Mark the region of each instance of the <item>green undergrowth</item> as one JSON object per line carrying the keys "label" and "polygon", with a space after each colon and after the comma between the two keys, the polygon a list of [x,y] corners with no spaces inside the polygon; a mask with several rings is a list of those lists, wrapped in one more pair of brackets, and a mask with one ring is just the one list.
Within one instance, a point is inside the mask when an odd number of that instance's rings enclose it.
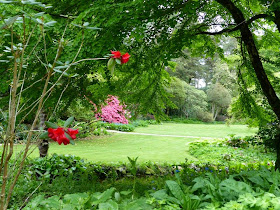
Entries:
{"label": "green undergrowth", "polygon": [[[156,179],[146,178],[141,177],[134,179],[132,177],[120,179],[110,185],[104,184],[104,182],[98,183],[106,189],[98,191],[92,190],[83,192],[67,193],[54,193],[51,195],[44,192],[36,193],[28,203],[24,209],[188,209],[279,209],[280,193],[279,185],[280,183],[280,175],[278,171],[270,170],[261,165],[258,169],[253,169],[247,168],[236,173],[236,171],[230,171],[223,173],[220,171],[207,171],[198,175],[194,175],[195,171],[194,169],[190,175],[190,169],[181,168],[177,168],[173,176],[165,177],[156,176]],[[132,187],[136,181],[136,188]],[[69,179],[67,176],[64,180]],[[70,181],[67,185],[71,185]]]}
{"label": "green undergrowth", "polygon": [[264,147],[260,146],[255,146],[249,145],[245,148],[237,147],[232,147],[227,145],[227,141],[223,141],[211,142],[204,141],[202,142],[193,142],[189,144],[189,148],[188,150],[190,154],[199,160],[204,163],[211,163],[217,165],[226,165],[230,166],[235,165],[244,165],[244,166],[252,164],[257,164],[261,162],[264,164],[272,164],[271,162],[276,159],[276,154],[273,152],[268,152]]}
{"label": "green undergrowth", "polygon": [[[134,167],[131,163],[109,164],[96,164],[85,161],[78,157],[73,156],[55,155],[48,158],[43,158],[29,159],[16,187],[11,202],[11,209],[17,209],[21,207],[26,199],[34,192],[28,201],[31,200],[27,206],[32,209],[46,209],[55,204],[47,203],[50,202],[55,202],[60,205],[58,209],[67,208],[63,205],[75,205],[66,199],[68,195],[85,197],[87,201],[92,198],[91,202],[102,197],[99,192],[113,192],[109,197],[96,203],[89,203],[96,208],[101,208],[104,202],[108,202],[112,204],[111,200],[117,203],[119,208],[128,203],[134,202],[138,203],[138,199],[142,200],[148,208],[160,208],[161,205],[166,206],[174,206],[180,209],[184,204],[179,203],[173,199],[165,199],[171,194],[166,187],[166,181],[171,180],[179,181],[176,176],[180,175],[181,183],[181,188],[192,188],[196,180],[202,178],[207,178],[209,173],[220,180],[228,179],[232,174],[239,174],[244,172],[266,170],[270,171],[274,166],[263,163],[258,163],[245,165],[237,165],[229,167],[224,165],[204,164],[198,164],[186,162],[176,165],[147,163],[137,164]],[[86,209],[87,204],[83,203],[80,209]],[[120,194],[121,199],[116,199],[115,194]],[[157,193],[153,197],[151,193]],[[158,194],[162,195],[159,200]],[[44,203],[41,199],[43,195]]]}

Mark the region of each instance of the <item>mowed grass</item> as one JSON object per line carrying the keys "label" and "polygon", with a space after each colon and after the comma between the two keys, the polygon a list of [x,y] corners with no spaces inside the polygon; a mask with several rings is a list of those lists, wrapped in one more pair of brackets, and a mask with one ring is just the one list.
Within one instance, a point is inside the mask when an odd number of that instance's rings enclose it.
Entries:
{"label": "mowed grass", "polygon": [[[49,154],[57,153],[58,154],[68,154],[78,156],[86,160],[94,162],[111,163],[128,162],[127,157],[139,157],[137,162],[149,162],[147,161],[162,163],[166,162],[169,163],[177,163],[184,162],[186,157],[190,160],[197,160],[187,153],[187,145],[189,142],[196,141],[197,139],[173,137],[149,136],[118,134],[113,134],[109,136],[97,137],[91,140],[79,140],[75,141],[75,145],[59,145],[56,143],[51,143],[49,149]],[[29,157],[38,157],[39,153],[37,148]],[[19,151],[22,147],[21,145],[17,145],[15,150]]]}
{"label": "mowed grass", "polygon": [[223,124],[188,124],[168,123],[164,123],[160,125],[151,125],[147,127],[140,127],[136,128],[134,132],[141,133],[145,133],[165,135],[171,135],[188,136],[203,137],[220,138],[224,138],[228,136],[230,134],[236,134],[236,136],[242,136],[240,137],[249,136],[254,134],[257,132],[257,128],[249,128],[245,125],[228,125],[230,126]]}
{"label": "mowed grass", "polygon": [[[50,144],[49,153],[66,154],[78,156],[86,160],[94,162],[109,163],[128,162],[127,157],[139,157],[138,162],[149,162],[147,161],[162,163],[179,163],[184,162],[186,157],[190,160],[196,160],[196,158],[192,156],[187,152],[188,148],[188,143],[199,140],[199,138],[176,137],[166,136],[154,136],[130,134],[112,134],[112,135],[100,137],[94,137],[90,140],[76,140],[76,145],[59,145],[54,142]],[[229,126],[218,124],[219,125],[205,124],[183,124],[165,123],[161,125],[151,125],[147,127],[136,128],[135,132],[152,134],[165,135],[188,136],[206,137],[217,138],[223,138],[230,134],[234,133],[239,136],[253,135],[257,130],[248,128],[244,125],[233,125]],[[29,157],[38,157],[39,153],[36,147],[34,151]],[[18,151],[23,147],[20,145],[16,145],[16,150]]]}

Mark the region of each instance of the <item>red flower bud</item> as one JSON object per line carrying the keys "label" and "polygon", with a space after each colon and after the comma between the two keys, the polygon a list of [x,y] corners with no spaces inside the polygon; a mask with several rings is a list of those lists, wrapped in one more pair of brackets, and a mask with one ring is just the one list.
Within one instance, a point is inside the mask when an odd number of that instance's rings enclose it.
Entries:
{"label": "red flower bud", "polygon": [[121,54],[120,51],[111,51],[112,55],[113,54],[112,58],[121,58]]}
{"label": "red flower bud", "polygon": [[130,55],[127,53],[125,53],[125,54],[121,56],[121,64],[127,63],[129,61]]}
{"label": "red flower bud", "polygon": [[60,146],[62,142],[65,146],[66,145],[70,143],[70,140],[65,136],[64,129],[61,127],[56,128],[58,129],[48,128],[48,134],[49,132],[48,136],[55,141],[58,142],[58,143]]}
{"label": "red flower bud", "polygon": [[69,128],[68,127],[67,132],[73,140],[76,139],[76,133],[77,135],[79,131],[77,130],[79,129],[75,129]]}

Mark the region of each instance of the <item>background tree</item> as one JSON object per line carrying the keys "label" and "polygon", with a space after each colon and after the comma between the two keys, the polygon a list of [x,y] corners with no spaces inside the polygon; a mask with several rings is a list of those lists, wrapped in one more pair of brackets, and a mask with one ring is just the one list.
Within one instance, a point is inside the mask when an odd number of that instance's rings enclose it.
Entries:
{"label": "background tree", "polygon": [[171,101],[177,106],[175,107],[167,107],[168,113],[168,115],[175,116],[177,116],[189,118],[197,118],[204,121],[205,120],[209,121],[210,120],[203,117],[207,111],[207,97],[203,90],[199,90],[176,77],[173,77],[170,84],[170,87],[167,88],[167,92],[170,93],[171,97]]}
{"label": "background tree", "polygon": [[218,115],[223,109],[227,109],[229,106],[231,102],[231,96],[229,92],[224,86],[219,83],[215,83],[217,84],[213,84],[207,91],[207,96],[210,103],[211,101],[213,119],[215,120]]}

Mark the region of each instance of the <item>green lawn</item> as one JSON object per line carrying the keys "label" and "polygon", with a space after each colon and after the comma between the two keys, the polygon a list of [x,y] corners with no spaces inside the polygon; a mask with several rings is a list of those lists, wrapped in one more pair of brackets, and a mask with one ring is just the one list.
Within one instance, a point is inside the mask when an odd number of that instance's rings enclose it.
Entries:
{"label": "green lawn", "polygon": [[[50,143],[49,154],[55,153],[60,154],[69,154],[78,156],[89,161],[110,163],[113,162],[127,162],[127,156],[131,157],[135,157],[139,156],[138,162],[145,162],[149,161],[156,162],[164,162],[175,163],[184,162],[185,158],[196,160],[187,153],[187,143],[198,139],[171,137],[149,136],[136,135],[116,134],[109,135],[111,136],[97,137],[91,140],[78,140],[75,145],[59,145],[56,143]],[[39,153],[36,148],[30,157],[37,157]],[[17,144],[17,150],[19,151],[22,146]]]}
{"label": "green lawn", "polygon": [[238,136],[247,136],[252,135],[257,132],[257,128],[249,128],[245,125],[232,125],[228,126],[224,124],[188,124],[168,123],[164,123],[161,125],[151,125],[148,127],[140,127],[136,128],[134,132],[143,133],[157,134],[168,135],[194,136],[201,137],[224,138],[231,134],[235,134]]}
{"label": "green lawn", "polygon": [[[149,161],[154,162],[160,162],[177,163],[184,162],[186,157],[190,160],[196,160],[196,158],[190,155],[187,151],[187,144],[190,142],[196,141],[200,138],[173,137],[167,136],[150,136],[130,134],[112,134],[112,135],[100,137],[95,137],[91,140],[77,140],[75,145],[68,145],[66,146],[55,143],[50,144],[49,154],[57,153],[58,154],[69,154],[78,156],[89,161],[110,163],[123,162],[127,162],[127,156],[131,157],[135,157],[139,156],[139,162],[145,162]],[[156,134],[179,135],[185,136],[216,137],[224,137],[228,134],[235,133],[241,136],[250,135],[254,133],[257,129],[250,129],[243,125],[235,125],[228,127],[225,125],[184,124],[183,124],[165,123],[162,125],[150,125],[149,127],[137,128],[135,132]],[[38,148],[29,157],[38,157]],[[18,151],[23,147],[20,145],[16,145],[16,150]]]}

